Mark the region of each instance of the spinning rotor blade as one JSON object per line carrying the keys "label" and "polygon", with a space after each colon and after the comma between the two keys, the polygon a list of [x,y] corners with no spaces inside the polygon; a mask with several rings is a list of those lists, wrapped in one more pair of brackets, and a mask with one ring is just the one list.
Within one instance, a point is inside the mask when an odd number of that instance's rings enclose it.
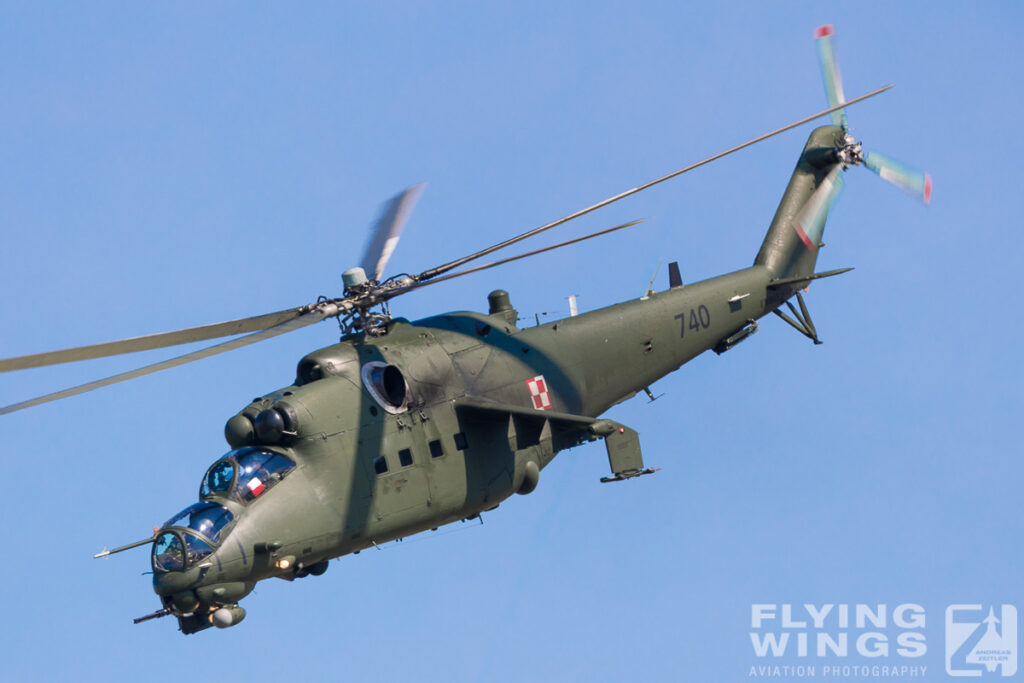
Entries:
{"label": "spinning rotor blade", "polygon": [[864,157],[864,165],[885,180],[895,185],[906,192],[920,199],[926,204],[930,203],[932,188],[932,180],[930,174],[910,168],[888,157],[877,152],[868,152]]}
{"label": "spinning rotor blade", "polygon": [[844,185],[840,166],[835,166],[825,178],[798,213],[794,219],[793,226],[804,245],[810,250],[816,250],[819,246],[825,222],[831,208],[838,197]]}
{"label": "spinning rotor blade", "polygon": [[[835,57],[832,39],[835,28],[831,25],[824,25],[815,30],[815,35],[819,61],[827,99],[830,107],[846,105],[841,79]],[[845,110],[840,108],[831,113],[834,124],[840,126],[845,130],[849,129]]]}
{"label": "spinning rotor blade", "polygon": [[247,333],[270,328],[303,315],[306,308],[296,308],[268,314],[179,330],[60,350],[22,356],[0,360],[0,372],[38,367],[75,361],[92,359],[166,347],[199,341]]}
{"label": "spinning rotor blade", "polygon": [[452,273],[426,281],[419,282],[392,290],[388,292],[388,298],[430,285],[495,267],[581,242],[645,222],[646,219],[629,222],[546,247],[496,261]]}
{"label": "spinning rotor blade", "polygon": [[338,314],[340,309],[347,306],[329,302],[321,304],[297,317],[264,330],[175,358],[134,370],[122,373],[103,379],[15,404],[0,408],[0,415],[93,390],[99,388],[185,364],[249,345],[302,328]]}
{"label": "spinning rotor blade", "polygon": [[893,87],[889,85],[831,107],[738,145],[639,186],[626,191],[554,221],[470,255],[426,271],[412,278],[418,282],[429,280],[471,261],[587,214],[704,165],[825,115],[875,96]]}
{"label": "spinning rotor blade", "polygon": [[406,221],[427,183],[419,183],[408,188],[387,202],[382,209],[382,213],[372,231],[361,264],[369,279],[379,281],[397,244]]}
{"label": "spinning rotor blade", "polygon": [[[855,143],[853,137],[847,134],[843,146],[837,151],[844,168],[862,163],[887,181],[909,193],[922,199],[926,204],[930,202],[932,184],[930,175],[905,166],[877,152],[869,152],[862,156],[860,143]],[[838,65],[835,58],[833,43],[834,27],[830,25],[824,25],[815,30],[815,34],[818,56],[827,98],[830,106],[844,106],[844,95]],[[840,108],[832,113],[834,123],[842,127],[845,133],[849,131],[845,110]]]}

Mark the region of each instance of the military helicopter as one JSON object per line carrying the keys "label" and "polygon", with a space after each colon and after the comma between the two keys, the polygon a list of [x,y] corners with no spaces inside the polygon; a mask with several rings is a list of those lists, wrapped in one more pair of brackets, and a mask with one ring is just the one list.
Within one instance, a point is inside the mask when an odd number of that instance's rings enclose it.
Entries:
{"label": "military helicopter", "polygon": [[[600,415],[706,351],[724,353],[756,333],[760,319],[772,312],[815,343],[821,343],[801,293],[812,281],[848,272],[850,268],[815,272],[825,221],[842,187],[842,172],[860,164],[928,203],[932,179],[876,152],[865,152],[850,133],[845,108],[885,91],[892,85],[846,101],[833,52],[831,25],[814,32],[829,108],[490,247],[418,274],[383,275],[422,185],[412,186],[392,199],[373,228],[361,264],[343,273],[344,295],[269,314],[130,339],[0,360],[0,372],[96,358],[225,337],[234,339],[183,356],[0,409],[7,413],[215,355],[332,318],[341,326],[341,342],[306,354],[299,362],[294,383],[255,399],[226,422],[225,435],[231,450],[213,463],[200,481],[199,498],[143,540],[97,554],[97,558],[150,544],[154,588],[162,607],[134,622],[174,615],[183,634],[238,625],[247,614],[239,604],[261,580],[274,577],[290,580],[323,574],[332,559],[481,514],[514,495],[535,491],[542,471],[560,451],[602,438],[612,473],[601,482],[619,482],[655,472],[644,464],[637,431]],[[507,291],[490,292],[487,313],[452,312],[413,322],[391,315],[390,300],[422,287],[631,227],[635,221],[483,265],[467,264],[826,114],[833,123],[812,130],[752,267],[684,286],[676,263],[669,266],[669,288],[598,310],[523,329]]]}

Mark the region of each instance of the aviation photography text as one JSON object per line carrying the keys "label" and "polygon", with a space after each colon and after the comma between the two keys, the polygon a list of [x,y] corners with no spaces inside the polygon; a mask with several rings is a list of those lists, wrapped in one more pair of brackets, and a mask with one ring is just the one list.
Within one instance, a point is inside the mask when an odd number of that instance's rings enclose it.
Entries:
{"label": "aviation photography text", "polygon": [[751,604],[750,639],[755,660],[749,667],[748,678],[861,678],[872,679],[907,678],[926,679],[929,667],[921,662],[927,650],[925,607],[918,604],[902,603],[891,607],[885,604],[766,604]]}

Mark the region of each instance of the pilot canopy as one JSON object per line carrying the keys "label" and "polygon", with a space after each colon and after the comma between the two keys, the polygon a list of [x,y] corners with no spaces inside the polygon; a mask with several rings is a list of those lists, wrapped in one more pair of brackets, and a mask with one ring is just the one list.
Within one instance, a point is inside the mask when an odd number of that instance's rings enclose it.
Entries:
{"label": "pilot canopy", "polygon": [[264,448],[249,447],[231,451],[209,469],[203,481],[200,492],[200,497],[205,500],[213,497],[224,497],[243,503],[247,503],[257,498],[275,485],[295,467],[295,462],[283,454]]}

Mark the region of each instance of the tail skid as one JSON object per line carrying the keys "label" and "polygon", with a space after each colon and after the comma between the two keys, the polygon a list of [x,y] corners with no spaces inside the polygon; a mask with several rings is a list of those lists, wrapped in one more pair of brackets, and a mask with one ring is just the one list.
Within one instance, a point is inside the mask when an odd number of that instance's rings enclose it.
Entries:
{"label": "tail skid", "polygon": [[795,309],[790,300],[786,300],[785,304],[793,315],[792,318],[778,309],[772,312],[786,322],[799,332],[813,341],[814,345],[819,345],[823,343],[818,337],[817,331],[814,325],[801,293],[798,291],[796,295],[800,308],[800,313]]}
{"label": "tail skid", "polygon": [[[806,276],[772,280],[767,286],[769,292],[776,292],[785,297],[784,304],[789,310],[792,316],[786,314],[776,307],[772,312],[802,334],[813,341],[815,345],[821,344],[817,331],[802,295],[800,289],[806,287],[811,281],[835,276],[849,272],[854,268],[844,268],[820,273],[816,273]],[[798,312],[789,298],[795,293],[799,307]]]}

